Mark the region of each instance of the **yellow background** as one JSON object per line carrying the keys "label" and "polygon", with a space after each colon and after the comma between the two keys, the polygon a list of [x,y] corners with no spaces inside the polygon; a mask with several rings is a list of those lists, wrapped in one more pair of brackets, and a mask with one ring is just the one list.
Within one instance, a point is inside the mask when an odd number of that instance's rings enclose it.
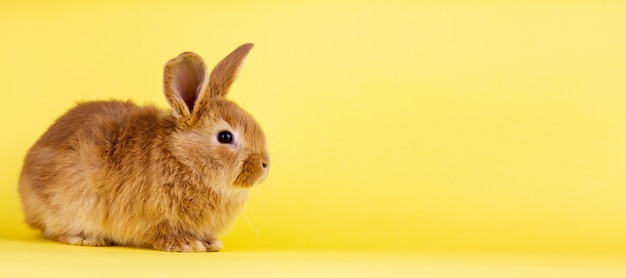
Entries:
{"label": "yellow background", "polygon": [[[403,258],[424,259],[400,255],[430,252],[484,252],[522,254],[567,254],[571,256],[626,256],[626,2],[615,1],[99,1],[0,1],[0,118],[3,134],[0,138],[0,263],[15,266],[27,264],[30,256],[60,253],[78,259],[99,256],[120,263],[110,254],[157,256],[157,261],[175,259],[175,255],[123,248],[77,249],[42,240],[23,224],[17,193],[17,179],[25,152],[53,121],[77,101],[116,98],[167,106],[162,95],[162,67],[167,60],[186,50],[199,53],[211,67],[235,47],[248,41],[257,44],[229,96],[257,118],[268,136],[273,165],[267,182],[256,188],[241,218],[223,238],[225,249],[218,261],[248,259],[306,261],[310,267],[334,261],[322,254],[332,251],[371,255],[358,262],[392,268],[379,258],[390,252]],[[356,268],[349,264],[338,266],[348,273]],[[57,270],[64,265],[40,259]],[[451,262],[468,262],[462,257]]]}

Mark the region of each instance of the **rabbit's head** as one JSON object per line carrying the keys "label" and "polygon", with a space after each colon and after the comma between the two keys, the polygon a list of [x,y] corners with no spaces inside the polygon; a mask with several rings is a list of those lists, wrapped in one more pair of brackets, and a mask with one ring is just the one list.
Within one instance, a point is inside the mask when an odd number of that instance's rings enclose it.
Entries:
{"label": "rabbit's head", "polygon": [[208,184],[230,188],[248,188],[262,180],[267,174],[269,167],[269,155],[264,133],[254,118],[236,104],[226,98],[230,86],[233,82],[253,44],[244,44],[225,57],[209,74],[206,66],[201,57],[194,53],[186,52],[181,54],[167,63],[164,70],[164,93],[176,123],[176,131],[171,134],[172,138],[170,149],[180,162],[205,178]]}

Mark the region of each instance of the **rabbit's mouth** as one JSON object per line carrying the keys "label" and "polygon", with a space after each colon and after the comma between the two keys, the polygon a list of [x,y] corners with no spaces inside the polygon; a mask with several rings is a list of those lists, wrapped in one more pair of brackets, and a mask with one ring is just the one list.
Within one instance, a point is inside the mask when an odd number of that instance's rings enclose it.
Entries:
{"label": "rabbit's mouth", "polygon": [[243,164],[242,169],[240,173],[234,183],[235,187],[236,186],[247,188],[251,187],[263,180],[267,174],[269,167],[269,163],[264,159],[260,156],[254,155],[248,158]]}

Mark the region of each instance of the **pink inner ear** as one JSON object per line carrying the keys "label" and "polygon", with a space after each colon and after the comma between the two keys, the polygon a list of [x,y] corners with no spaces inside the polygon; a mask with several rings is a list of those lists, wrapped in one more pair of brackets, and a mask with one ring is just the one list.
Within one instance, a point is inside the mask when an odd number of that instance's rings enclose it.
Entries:
{"label": "pink inner ear", "polygon": [[194,106],[199,93],[201,77],[195,72],[192,65],[186,65],[180,67],[177,77],[177,80],[175,88],[177,92],[179,97],[183,100],[189,111],[189,112],[193,112]]}

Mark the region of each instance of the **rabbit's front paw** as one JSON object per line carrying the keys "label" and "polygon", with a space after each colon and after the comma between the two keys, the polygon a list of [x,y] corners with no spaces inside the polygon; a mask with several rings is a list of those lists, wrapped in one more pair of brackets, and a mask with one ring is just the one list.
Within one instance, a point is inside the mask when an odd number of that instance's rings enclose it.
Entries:
{"label": "rabbit's front paw", "polygon": [[163,237],[157,240],[153,244],[153,248],[164,251],[175,252],[213,252],[221,250],[222,246],[221,242],[218,240],[206,241],[200,240],[194,237],[186,236],[178,237],[172,236],[167,237]]}

